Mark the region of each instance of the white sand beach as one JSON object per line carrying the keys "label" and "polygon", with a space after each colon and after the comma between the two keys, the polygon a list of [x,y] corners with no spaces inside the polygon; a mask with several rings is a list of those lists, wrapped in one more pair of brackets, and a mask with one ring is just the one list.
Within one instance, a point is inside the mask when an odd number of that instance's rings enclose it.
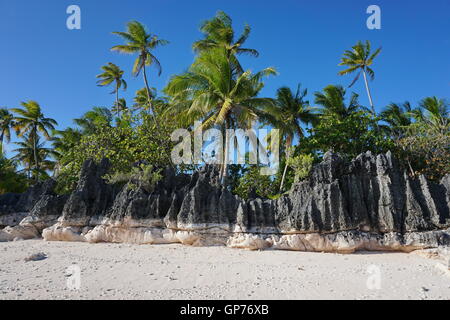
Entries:
{"label": "white sand beach", "polygon": [[[57,242],[48,242],[40,240],[0,243],[0,299],[450,299],[450,277],[436,266],[438,262],[418,254],[366,252],[348,255],[283,251],[249,251],[218,247],[192,247],[177,245],[158,245],[96,244]],[[67,273],[67,268],[76,264],[81,272],[79,290],[70,290],[67,283],[74,276]],[[45,260],[25,262],[26,258],[41,252],[47,255]]]}

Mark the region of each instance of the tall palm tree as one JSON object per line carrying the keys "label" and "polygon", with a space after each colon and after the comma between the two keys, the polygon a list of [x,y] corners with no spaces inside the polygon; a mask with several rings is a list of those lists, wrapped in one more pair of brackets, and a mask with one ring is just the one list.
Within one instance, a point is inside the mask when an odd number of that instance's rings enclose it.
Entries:
{"label": "tall palm tree", "polygon": [[124,45],[113,46],[111,50],[129,54],[133,54],[137,53],[138,55],[133,67],[133,75],[138,76],[142,70],[145,85],[147,92],[147,97],[151,107],[151,93],[146,72],[146,66],[154,65],[158,71],[158,75],[161,75],[162,71],[161,65],[158,59],[153,55],[152,50],[160,46],[168,44],[168,41],[160,39],[155,35],[147,32],[146,27],[137,21],[132,21],[128,23],[126,32],[114,32],[112,33],[119,36],[128,42]]}
{"label": "tall palm tree", "polygon": [[406,133],[407,129],[413,122],[413,115],[412,113],[413,109],[408,101],[400,105],[395,103],[389,104],[381,113],[380,115],[383,121],[385,121],[389,126],[381,126],[381,128],[393,137],[397,139],[402,137]]}
{"label": "tall palm tree", "polygon": [[11,134],[11,129],[15,126],[14,117],[9,111],[7,108],[0,108],[0,155],[2,154],[3,150],[3,142],[6,141],[7,143],[10,142]]}
{"label": "tall palm tree", "polygon": [[[99,80],[96,83],[100,86],[107,86],[114,83],[115,87],[111,93],[116,95],[115,107],[119,104],[119,90],[122,86],[125,91],[127,88],[127,84],[123,77],[124,71],[122,70],[116,65],[110,62],[106,65],[101,67],[104,72],[96,76]],[[119,110],[118,115],[119,117]]]}
{"label": "tall palm tree", "polygon": [[341,120],[344,119],[356,111],[358,111],[361,107],[358,102],[358,95],[353,92],[347,105],[345,100],[346,90],[341,86],[329,85],[323,89],[323,93],[321,92],[315,92],[315,104],[319,105],[319,113],[323,116],[330,116],[335,117]]}
{"label": "tall palm tree", "polygon": [[[21,102],[22,108],[14,108],[10,110],[19,115],[15,117],[15,127],[18,131],[18,136],[22,137],[27,134],[33,143],[34,163],[37,172],[40,172],[40,164],[38,152],[39,133],[43,134],[45,138],[50,139],[50,135],[49,130],[54,130],[57,124],[56,120],[50,118],[46,118],[42,112],[39,104],[35,101]],[[39,175],[36,175],[36,180],[39,181]]]}
{"label": "tall palm tree", "polygon": [[450,108],[446,101],[438,98],[434,96],[425,98],[419,104],[420,108],[413,110],[413,114],[419,125],[423,125],[432,132],[443,134],[449,134],[450,128]]}
{"label": "tall palm tree", "polygon": [[236,57],[236,55],[244,54],[248,54],[255,57],[259,56],[258,50],[245,48],[242,47],[249,37],[251,30],[250,26],[246,24],[242,33],[236,41],[235,38],[235,33],[232,26],[232,20],[224,11],[218,11],[215,17],[206,21],[201,25],[200,30],[204,35],[204,39],[194,42],[193,47],[194,51],[199,52],[219,47],[224,48],[239,72],[243,73],[243,69]]}
{"label": "tall palm tree", "polygon": [[280,130],[280,136],[285,142],[286,161],[280,186],[280,192],[282,192],[288,167],[288,161],[291,155],[291,151],[295,135],[299,138],[304,137],[304,130],[301,124],[308,124],[316,122],[316,116],[313,112],[313,110],[309,105],[309,101],[305,100],[307,93],[307,89],[301,90],[301,86],[299,84],[295,95],[289,87],[283,87],[278,89],[275,105],[266,108],[267,115],[266,116],[271,124],[276,128]]}
{"label": "tall palm tree", "polygon": [[[214,126],[220,126],[223,130],[237,124],[244,128],[250,127],[261,111],[259,108],[270,103],[271,99],[257,97],[264,85],[262,81],[262,77],[277,74],[273,68],[268,68],[254,74],[249,71],[238,73],[226,51],[222,48],[215,48],[207,51],[203,51],[186,73],[172,77],[165,91],[171,99],[172,111],[177,112],[179,116],[183,116],[188,122],[192,123],[197,120],[203,120],[202,127],[207,128]],[[226,134],[221,177],[222,183],[226,182],[227,172],[229,140]]]}
{"label": "tall palm tree", "polygon": [[350,50],[345,51],[341,60],[340,66],[345,66],[349,68],[339,72],[339,75],[344,75],[353,73],[357,71],[357,75],[349,87],[353,86],[359,78],[362,72],[364,79],[366,88],[372,112],[375,117],[375,113],[376,114],[373,101],[368,82],[368,75],[372,81],[375,76],[374,72],[370,67],[373,63],[374,59],[378,56],[381,51],[381,47],[374,51],[376,52],[371,53],[371,46],[370,41],[366,40],[365,44],[360,41]]}

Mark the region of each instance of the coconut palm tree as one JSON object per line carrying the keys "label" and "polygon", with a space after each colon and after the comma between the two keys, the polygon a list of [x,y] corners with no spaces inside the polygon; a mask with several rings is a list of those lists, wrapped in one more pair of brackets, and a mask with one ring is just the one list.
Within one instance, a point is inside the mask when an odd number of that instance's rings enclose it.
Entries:
{"label": "coconut palm tree", "polygon": [[15,126],[14,117],[7,108],[0,108],[0,155],[2,154],[3,150],[3,142],[6,141],[7,143],[10,142],[11,134],[11,129]]}
{"label": "coconut palm tree", "polygon": [[[49,131],[54,130],[57,124],[56,120],[50,118],[46,118],[42,112],[40,105],[35,101],[30,100],[30,101],[21,103],[23,108],[14,108],[10,110],[17,114],[15,118],[15,127],[18,132],[18,136],[22,137],[26,134],[33,144],[34,162],[36,172],[40,172],[40,158],[38,152],[39,133],[43,134],[45,138],[50,139],[50,135]],[[36,180],[39,181],[39,174],[36,174]]]}
{"label": "coconut palm tree", "polygon": [[232,20],[224,11],[218,11],[215,17],[206,21],[201,25],[200,30],[204,35],[204,39],[197,41],[193,44],[193,48],[197,53],[214,48],[218,48],[216,47],[224,48],[233,63],[241,74],[244,70],[235,56],[242,54],[247,54],[256,57],[260,56],[256,49],[243,48],[244,43],[248,40],[251,30],[250,26],[246,24],[243,32],[236,41],[235,39],[235,33],[232,26]]}
{"label": "coconut palm tree", "polygon": [[[115,84],[114,90],[110,93],[116,95],[115,106],[119,105],[119,90],[122,86],[125,91],[127,88],[127,84],[123,77],[124,71],[122,70],[116,65],[110,62],[106,65],[101,67],[104,72],[96,76],[99,80],[98,79],[97,84],[102,87],[104,86],[108,86],[113,83]],[[118,114],[116,115],[120,116],[119,111],[117,109]]]}
{"label": "coconut palm tree", "polygon": [[152,52],[155,48],[168,44],[168,41],[160,39],[155,35],[147,32],[146,27],[137,21],[132,21],[128,23],[126,32],[114,32],[112,33],[119,36],[128,42],[124,45],[113,46],[111,50],[129,54],[139,54],[134,64],[132,72],[136,76],[138,76],[142,70],[145,85],[147,92],[147,96],[151,109],[151,93],[146,72],[146,66],[154,65],[158,71],[158,75],[161,75],[162,71],[161,65],[158,59],[154,56]]}
{"label": "coconut palm tree", "polygon": [[[137,90],[134,99],[133,98],[134,103],[133,107],[137,110],[142,110],[149,111],[149,104],[147,92],[146,88],[144,88]],[[150,97],[152,104],[156,96],[156,89],[154,88],[150,88]]]}
{"label": "coconut palm tree", "polygon": [[[45,142],[40,142],[40,138],[41,137],[37,136],[37,140],[32,134],[28,134],[23,136],[23,141],[17,142],[15,144],[20,146],[13,151],[18,153],[12,159],[19,162],[23,165],[25,172],[30,180],[33,174],[35,179],[38,180],[40,175],[45,175],[47,170],[53,170],[55,166],[55,162],[48,159],[49,156],[53,155],[53,149],[45,148]],[[35,166],[36,156],[38,161],[39,165]]]}
{"label": "coconut palm tree", "polygon": [[349,68],[339,72],[339,75],[345,75],[357,72],[357,75],[349,87],[353,86],[359,78],[362,73],[363,75],[367,92],[372,112],[375,117],[375,113],[376,114],[371,93],[368,82],[368,76],[372,80],[374,79],[375,75],[374,71],[369,67],[373,64],[374,59],[378,56],[381,51],[381,47],[374,51],[376,52],[371,53],[371,46],[370,41],[366,40],[365,44],[360,41],[350,50],[345,51],[341,60],[340,66],[345,66]]}
{"label": "coconut palm tree", "polygon": [[358,96],[356,93],[352,93],[348,106],[345,101],[346,90],[341,86],[329,85],[323,89],[323,92],[315,92],[315,104],[319,105],[318,112],[323,116],[328,116],[335,117],[338,119],[344,119],[361,108],[358,102]]}
{"label": "coconut palm tree", "polygon": [[120,112],[124,112],[128,111],[128,109],[126,101],[124,98],[120,98],[117,103],[116,105],[112,110],[112,111],[117,113],[120,118]]}
{"label": "coconut palm tree", "polygon": [[[225,49],[221,48],[214,48],[207,51],[203,51],[186,73],[172,77],[165,91],[171,99],[171,111],[177,113],[179,117],[183,117],[191,124],[197,120],[203,120],[202,128],[208,128],[214,126],[220,126],[223,130],[237,124],[242,128],[250,127],[257,118],[262,106],[272,103],[270,99],[256,97],[264,85],[261,78],[277,73],[273,68],[268,68],[254,74],[249,71],[238,73]],[[228,152],[224,152],[221,178],[223,184],[226,180],[227,174]],[[226,134],[224,151],[228,151],[229,142]]]}
{"label": "coconut palm tree", "polygon": [[291,151],[295,135],[299,138],[304,137],[304,130],[301,124],[310,124],[316,122],[316,116],[309,105],[309,101],[305,100],[307,93],[307,89],[301,90],[301,85],[298,85],[297,91],[294,94],[290,88],[286,87],[279,88],[277,91],[276,103],[272,106],[268,106],[266,109],[267,115],[265,116],[274,127],[280,130],[280,136],[285,142],[286,161],[280,186],[280,192],[282,192],[288,167],[288,161],[291,155]]}
{"label": "coconut palm tree", "polygon": [[413,110],[413,115],[416,120],[418,125],[421,125],[431,132],[442,134],[449,134],[450,130],[450,108],[446,101],[442,99],[435,97],[427,97],[422,100],[419,104],[420,108]]}
{"label": "coconut palm tree", "polygon": [[413,122],[413,109],[408,101],[404,103],[402,104],[391,103],[382,111],[380,115],[383,121],[384,121],[389,125],[385,126],[383,125],[379,127],[396,139],[401,138],[406,132]]}

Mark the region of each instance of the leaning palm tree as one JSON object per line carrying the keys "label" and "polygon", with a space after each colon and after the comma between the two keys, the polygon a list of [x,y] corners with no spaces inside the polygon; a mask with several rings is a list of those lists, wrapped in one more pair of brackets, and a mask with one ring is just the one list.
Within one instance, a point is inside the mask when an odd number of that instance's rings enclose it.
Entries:
{"label": "leaning palm tree", "polygon": [[[54,130],[57,124],[56,120],[50,118],[46,118],[42,112],[39,104],[35,101],[29,101],[27,102],[22,102],[21,104],[23,108],[14,108],[10,110],[19,115],[15,117],[15,127],[18,132],[18,136],[22,137],[27,134],[33,143],[34,163],[36,171],[40,173],[40,163],[38,153],[39,132],[43,134],[45,138],[50,139],[50,135],[49,130]],[[36,180],[39,181],[39,175],[36,175]]]}
{"label": "leaning palm tree", "polygon": [[[260,107],[272,103],[270,99],[257,97],[264,85],[261,79],[265,76],[273,75],[277,72],[271,67],[254,74],[249,71],[238,73],[226,51],[222,48],[215,48],[201,53],[194,63],[186,73],[172,77],[165,91],[171,99],[171,107],[167,112],[175,112],[191,124],[197,120],[203,120],[202,128],[208,128],[214,126],[220,126],[223,131],[232,126],[239,124],[241,128],[249,128],[261,112]],[[228,135],[225,135],[225,145],[222,164],[221,177],[222,183],[226,182],[227,172],[229,142]]]}
{"label": "leaning palm tree", "polygon": [[417,121],[417,125],[421,125],[431,132],[442,134],[450,134],[450,108],[446,101],[442,99],[435,97],[427,97],[422,100],[419,104],[420,108],[413,110],[414,117]]}
{"label": "leaning palm tree", "polygon": [[194,51],[199,52],[219,47],[224,48],[239,72],[243,72],[242,67],[236,57],[236,55],[244,54],[248,54],[255,57],[259,56],[258,50],[245,48],[242,47],[249,37],[251,30],[250,26],[246,24],[243,32],[236,41],[235,37],[235,33],[232,26],[232,20],[224,11],[218,11],[215,17],[206,21],[201,25],[200,30],[204,35],[204,39],[194,42],[193,47]]}
{"label": "leaning palm tree", "polygon": [[11,136],[11,130],[14,126],[15,124],[14,120],[14,116],[10,113],[8,109],[4,108],[0,108],[0,155],[2,154],[3,150],[3,142],[6,141],[7,143],[10,142]]}
{"label": "leaning palm tree", "polygon": [[406,102],[402,104],[391,103],[382,111],[380,115],[382,120],[387,123],[387,126],[379,126],[386,132],[391,136],[396,139],[402,138],[406,132],[413,122],[413,116],[412,112],[413,110],[409,102]]}
{"label": "leaning palm tree", "polygon": [[373,53],[371,53],[371,43],[367,40],[365,44],[360,41],[350,50],[345,51],[341,60],[340,66],[345,66],[349,68],[339,72],[339,75],[343,75],[350,74],[355,72],[359,73],[357,75],[349,87],[353,86],[359,78],[362,72],[364,79],[366,88],[370,104],[373,115],[376,114],[369,86],[367,77],[369,76],[372,81],[375,76],[374,72],[370,67],[375,59],[381,51],[381,48],[379,48]]}
{"label": "leaning palm tree", "polygon": [[301,90],[301,86],[299,84],[295,95],[289,87],[283,87],[278,90],[275,105],[266,107],[267,116],[266,114],[265,116],[274,127],[280,130],[280,136],[285,142],[286,161],[280,186],[280,192],[282,192],[288,167],[288,161],[290,157],[294,138],[296,136],[300,138],[304,137],[304,130],[301,124],[307,124],[314,123],[316,119],[316,115],[313,113],[313,109],[309,105],[309,101],[305,100],[307,93],[307,89]]}
{"label": "leaning palm tree", "polygon": [[136,21],[132,21],[128,23],[126,32],[114,32],[112,33],[119,36],[128,42],[124,45],[113,46],[111,50],[129,54],[133,54],[137,53],[138,57],[135,61],[132,72],[136,76],[138,76],[142,70],[145,85],[147,92],[147,97],[151,106],[151,93],[146,72],[146,66],[154,65],[158,71],[158,75],[161,75],[162,69],[159,60],[153,55],[152,50],[160,46],[168,44],[168,41],[160,39],[155,35],[147,32],[146,28],[140,23]]}
{"label": "leaning palm tree", "polygon": [[358,96],[356,93],[352,93],[348,104],[346,104],[346,90],[341,86],[329,85],[323,89],[323,92],[315,92],[315,104],[319,105],[319,113],[323,116],[328,116],[335,117],[340,120],[344,119],[360,109],[361,107],[358,102]]}
{"label": "leaning palm tree", "polygon": [[[104,72],[96,76],[99,80],[96,83],[100,86],[108,86],[114,82],[114,90],[110,93],[116,95],[115,106],[119,105],[119,90],[122,86],[125,91],[127,88],[127,84],[123,77],[124,71],[122,70],[116,65],[110,62],[106,65],[101,67]],[[119,117],[119,110],[118,115]]]}

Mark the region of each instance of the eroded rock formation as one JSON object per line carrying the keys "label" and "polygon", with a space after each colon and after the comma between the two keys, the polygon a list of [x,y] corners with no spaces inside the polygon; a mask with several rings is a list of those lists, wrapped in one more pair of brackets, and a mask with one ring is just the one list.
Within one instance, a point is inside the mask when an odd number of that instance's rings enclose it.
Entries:
{"label": "eroded rock formation", "polygon": [[[0,231],[0,240],[26,239],[40,236],[49,241],[121,242],[147,244],[179,243],[196,246],[211,245],[226,245],[233,248],[337,252],[350,253],[359,250],[387,250],[406,251],[450,245],[450,175],[445,176],[439,184],[428,181],[423,176],[413,179],[407,175],[390,153],[375,156],[370,153],[363,154],[351,161],[346,161],[337,155],[327,152],[322,163],[314,167],[309,178],[293,186],[292,190],[277,200],[259,199],[243,200],[233,194],[219,184],[216,167],[207,166],[190,176],[176,176],[171,169],[165,170],[163,179],[151,193],[142,188],[126,186],[119,188],[107,184],[102,178],[108,171],[109,164],[106,160],[98,164],[91,161],[86,162],[82,170],[77,188],[70,196],[59,196],[52,193],[54,181],[38,186],[23,195],[0,196],[0,224],[7,222],[8,227]],[[25,217],[19,224],[10,223],[11,219],[17,221]]]}

